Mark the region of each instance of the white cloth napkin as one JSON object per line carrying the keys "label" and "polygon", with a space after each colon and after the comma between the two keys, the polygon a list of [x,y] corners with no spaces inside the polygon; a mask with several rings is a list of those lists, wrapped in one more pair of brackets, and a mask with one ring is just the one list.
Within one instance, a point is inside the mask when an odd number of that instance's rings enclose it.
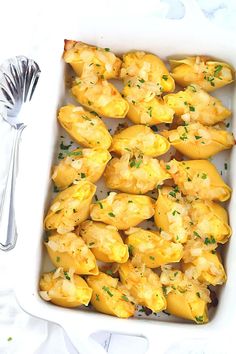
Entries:
{"label": "white cloth napkin", "polygon": [[[17,304],[14,294],[13,286],[14,270],[17,265],[14,261],[15,250],[6,254],[0,251],[0,350],[0,354],[73,354],[78,353],[71,344],[66,334],[62,328],[49,322],[34,318],[23,311]],[[35,14],[37,8],[41,6],[41,12],[46,3],[42,1],[38,3],[26,0],[19,1],[5,1],[1,9],[2,14],[0,24],[1,48],[0,61],[17,54],[28,54],[28,43],[33,43],[35,21],[41,20]],[[145,344],[139,338],[106,333],[101,333],[93,336],[110,354],[140,354],[144,353]],[[236,4],[234,0],[197,0],[207,16],[216,23],[235,30]],[[3,161],[9,160],[10,153],[8,144],[10,141],[10,127],[0,119],[0,140],[1,144],[0,155],[0,195],[4,185],[6,176],[6,165]],[[160,9],[160,13],[167,14],[171,18],[181,17],[183,9],[180,0],[163,0]],[[234,352],[229,350],[220,348],[211,349],[205,345],[205,350],[188,347],[190,348],[181,349],[175,348],[171,353],[179,353],[183,354],[192,353],[198,354],[202,353],[211,354],[231,354]],[[27,269],[26,273],[21,276],[27,276]],[[143,9],[139,5],[138,10]],[[47,11],[47,7],[43,10]]]}

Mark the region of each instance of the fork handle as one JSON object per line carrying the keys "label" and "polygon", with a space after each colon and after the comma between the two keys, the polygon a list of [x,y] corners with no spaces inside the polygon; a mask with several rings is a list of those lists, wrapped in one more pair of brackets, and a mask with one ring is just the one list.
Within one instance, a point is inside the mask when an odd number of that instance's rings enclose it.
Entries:
{"label": "fork handle", "polygon": [[21,125],[18,129],[14,129],[14,136],[12,145],[12,149],[9,166],[5,187],[2,195],[2,199],[0,202],[0,249],[4,251],[8,251],[14,248],[16,243],[17,237],[17,233],[15,221],[15,213],[14,206],[15,188],[16,180],[18,165],[19,143],[22,132],[25,126]]}

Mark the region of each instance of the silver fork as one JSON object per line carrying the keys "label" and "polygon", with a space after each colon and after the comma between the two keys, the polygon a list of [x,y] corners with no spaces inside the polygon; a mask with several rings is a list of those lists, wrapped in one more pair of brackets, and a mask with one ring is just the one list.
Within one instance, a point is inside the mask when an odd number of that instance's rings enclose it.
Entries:
{"label": "silver fork", "polygon": [[25,119],[23,121],[19,113],[23,104],[31,100],[39,78],[40,72],[40,68],[36,62],[23,56],[16,56],[16,57],[9,59],[0,66],[0,104],[2,105],[3,111],[1,115],[3,119],[13,127],[12,129],[14,134],[11,150],[11,154],[6,182],[0,201],[0,249],[6,251],[7,251],[15,247],[17,236],[15,221],[14,200],[18,158],[20,137],[21,137],[22,132],[26,126]]}

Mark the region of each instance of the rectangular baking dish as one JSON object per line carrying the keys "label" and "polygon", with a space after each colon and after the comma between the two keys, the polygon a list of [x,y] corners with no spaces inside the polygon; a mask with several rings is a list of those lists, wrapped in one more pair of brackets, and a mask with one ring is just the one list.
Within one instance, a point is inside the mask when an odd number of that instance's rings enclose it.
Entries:
{"label": "rectangular baking dish", "polygon": [[[58,323],[67,331],[76,347],[80,350],[81,354],[104,353],[103,349],[88,339],[90,334],[100,330],[104,330],[146,337],[149,342],[148,353],[171,353],[172,349],[178,349],[183,353],[188,353],[184,348],[195,345],[205,348],[214,343],[218,348],[230,342],[235,324],[236,312],[235,302],[236,286],[235,276],[236,272],[236,242],[234,234],[225,250],[224,260],[228,278],[226,285],[220,289],[218,308],[211,314],[209,323],[201,326],[189,323],[167,316],[152,318],[135,318],[124,320],[86,310],[60,308],[44,301],[38,296],[38,283],[44,257],[42,221],[51,196],[50,171],[57,150],[60,132],[56,119],[56,112],[61,105],[66,104],[64,79],[65,66],[61,59],[64,38],[76,39],[104,47],[108,46],[117,54],[134,49],[152,52],[163,58],[174,56],[204,54],[226,61],[236,67],[235,39],[232,33],[221,30],[208,23],[195,5],[194,1],[185,0],[185,17],[180,20],[164,20],[156,17],[154,10],[152,15],[138,16],[110,17],[100,14],[89,18],[84,16],[87,4],[78,7],[78,12],[73,11],[67,19],[62,8],[58,13],[58,25],[52,28],[47,21],[39,36],[40,42],[32,51],[32,56],[39,64],[42,71],[38,86],[30,108],[30,123],[25,131],[21,149],[19,176],[17,184],[16,213],[18,232],[18,254],[16,274],[16,294],[19,303],[24,310],[32,315]],[[233,194],[228,206],[231,226],[234,232],[236,228],[236,221],[233,215],[236,205],[235,185],[236,175],[236,152],[234,148],[230,153],[221,153],[213,160],[225,180],[233,189]],[[236,106],[234,84],[229,87],[216,91],[215,95],[223,100],[224,104],[235,112]],[[236,136],[234,118],[230,124]],[[223,166],[226,160],[229,167],[226,171]]]}

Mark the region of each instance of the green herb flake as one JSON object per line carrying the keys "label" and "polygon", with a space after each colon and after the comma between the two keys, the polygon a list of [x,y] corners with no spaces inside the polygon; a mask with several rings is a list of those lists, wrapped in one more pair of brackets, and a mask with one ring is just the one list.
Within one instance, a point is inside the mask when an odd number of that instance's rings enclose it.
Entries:
{"label": "green herb flake", "polygon": [[71,151],[67,152],[67,155],[70,156],[81,156],[82,155],[82,151],[80,150],[78,151]]}
{"label": "green herb flake", "polygon": [[110,48],[104,48],[105,51],[109,52],[110,50]]}
{"label": "green herb flake", "polygon": [[202,136],[195,135],[195,139],[198,140],[202,138]]}
{"label": "green herb flake", "polygon": [[94,103],[93,102],[92,103],[89,99],[88,101],[88,105],[90,106]]}
{"label": "green herb flake", "polygon": [[128,247],[128,251],[130,256],[134,255],[133,254],[133,249],[134,247],[133,246],[129,244]]}
{"label": "green herb flake", "polygon": [[133,201],[132,200],[128,200],[128,203],[133,203]]}
{"label": "green herb flake", "polygon": [[12,337],[8,337],[7,340],[8,342],[12,341],[13,338]]}
{"label": "green herb flake", "polygon": [[199,292],[196,292],[196,294],[200,299],[201,297],[201,296]]}
{"label": "green herb flake", "polygon": [[121,298],[123,300],[127,302],[129,302],[129,300],[127,296],[126,295],[122,295]]}
{"label": "green herb flake", "polygon": [[59,263],[60,261],[60,257],[56,257],[56,262]]}
{"label": "green herb flake", "polygon": [[138,80],[140,83],[144,83],[146,81],[144,79],[140,79]]}
{"label": "green herb flake", "polygon": [[189,106],[190,111],[194,112],[195,111],[195,107],[191,106]]}
{"label": "green herb flake", "polygon": [[97,203],[100,207],[100,209],[103,209],[103,204],[102,203],[98,201]]}
{"label": "green herb flake", "polygon": [[109,287],[105,286],[102,287],[102,288],[106,293],[107,291],[107,293],[111,298],[113,295],[110,290]]}
{"label": "green herb flake", "polygon": [[170,193],[168,194],[174,198],[176,198],[176,193],[174,191],[170,191],[172,192],[168,192]]}
{"label": "green herb flake", "polygon": [[96,243],[94,242],[90,242],[88,245],[91,247],[92,246]]}
{"label": "green herb flake", "polygon": [[115,214],[113,212],[109,212],[108,215],[111,217],[115,217]]}
{"label": "green herb flake", "polygon": [[198,232],[194,231],[193,232],[193,233],[196,237],[201,238],[201,237]]}
{"label": "green herb flake", "polygon": [[63,150],[68,150],[71,146],[71,144],[67,145],[63,145],[65,144],[62,142],[60,144],[60,149]]}
{"label": "green herb flake", "polygon": [[162,78],[163,80],[167,81],[168,79],[168,75],[163,75]]}
{"label": "green herb flake", "polygon": [[128,148],[123,148],[126,150],[130,152],[132,151]]}
{"label": "green herb flake", "polygon": [[162,289],[164,296],[167,296],[167,286],[163,285],[162,284]]}
{"label": "green herb flake", "polygon": [[97,294],[95,294],[96,298],[96,301],[100,301],[99,295]]}
{"label": "green herb flake", "polygon": [[200,323],[202,323],[204,319],[203,316],[195,316],[196,321]]}
{"label": "green herb flake", "polygon": [[204,241],[204,242],[206,245],[211,244],[215,244],[216,242],[215,238],[212,236],[208,237],[206,237]]}
{"label": "green herb flake", "polygon": [[215,67],[214,76],[217,77],[221,71],[223,67],[222,65],[218,65]]}
{"label": "green herb flake", "polygon": [[188,86],[191,88],[192,92],[194,92],[194,93],[198,91],[196,90],[195,86],[191,85]]}
{"label": "green herb flake", "polygon": [[202,178],[203,179],[207,179],[207,174],[206,173],[202,173],[201,179]]}
{"label": "green herb flake", "polygon": [[170,165],[166,165],[166,169],[169,170],[170,170],[171,166],[170,168]]}
{"label": "green herb flake", "polygon": [[180,212],[179,212],[176,210],[175,209],[172,213],[173,217],[174,216],[177,214],[181,215],[180,214]]}
{"label": "green herb flake", "polygon": [[113,275],[113,271],[109,269],[109,270],[106,271],[106,275],[107,274],[111,276]]}
{"label": "green herb flake", "polygon": [[153,256],[149,256],[150,259],[154,261],[155,259],[155,257]]}
{"label": "green herb flake", "polygon": [[174,277],[176,277],[178,273],[178,272],[177,270],[174,274]]}
{"label": "green herb flake", "polygon": [[148,113],[151,118],[152,116],[152,111],[153,107],[150,106],[148,109],[147,113]]}
{"label": "green herb flake", "polygon": [[71,280],[71,279],[67,272],[64,272],[65,277],[67,280]]}
{"label": "green herb flake", "polygon": [[228,168],[228,164],[226,163],[224,163],[224,169],[227,170]]}

